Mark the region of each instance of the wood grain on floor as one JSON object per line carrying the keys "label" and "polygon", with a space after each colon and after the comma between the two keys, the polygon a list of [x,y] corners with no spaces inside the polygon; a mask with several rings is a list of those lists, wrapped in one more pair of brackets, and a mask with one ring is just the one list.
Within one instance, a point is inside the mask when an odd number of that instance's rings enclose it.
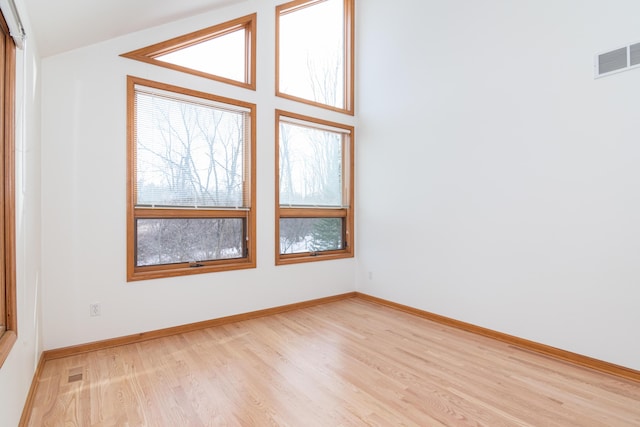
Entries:
{"label": "wood grain on floor", "polygon": [[280,314],[45,362],[38,384],[29,424],[34,427],[47,426],[316,426],[601,426],[640,426],[640,384],[524,351],[507,344],[442,325],[412,315],[355,298]]}

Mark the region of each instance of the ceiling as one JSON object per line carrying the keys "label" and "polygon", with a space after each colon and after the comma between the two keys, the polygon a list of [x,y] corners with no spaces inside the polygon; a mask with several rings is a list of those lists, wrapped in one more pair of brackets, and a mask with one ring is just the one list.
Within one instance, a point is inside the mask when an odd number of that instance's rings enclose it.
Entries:
{"label": "ceiling", "polygon": [[246,0],[55,0],[24,0],[31,25],[33,34],[27,34],[28,38],[35,39],[41,56],[46,57],[129,33],[202,13],[231,4],[242,2]]}

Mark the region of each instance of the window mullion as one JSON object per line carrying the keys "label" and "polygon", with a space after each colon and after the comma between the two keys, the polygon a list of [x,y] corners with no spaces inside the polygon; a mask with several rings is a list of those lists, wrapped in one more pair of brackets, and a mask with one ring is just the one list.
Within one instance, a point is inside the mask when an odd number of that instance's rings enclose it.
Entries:
{"label": "window mullion", "polygon": [[153,209],[147,208],[135,208],[134,215],[138,218],[245,218],[250,209],[161,209],[157,208]]}
{"label": "window mullion", "polygon": [[317,208],[309,207],[311,208],[293,207],[280,207],[280,218],[304,218],[302,217],[310,218],[346,218],[347,216],[348,209],[344,208]]}

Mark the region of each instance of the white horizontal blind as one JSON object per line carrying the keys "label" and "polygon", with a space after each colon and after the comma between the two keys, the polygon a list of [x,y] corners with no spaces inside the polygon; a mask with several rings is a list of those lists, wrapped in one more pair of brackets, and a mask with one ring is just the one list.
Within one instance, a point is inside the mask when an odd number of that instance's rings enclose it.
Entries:
{"label": "white horizontal blind", "polygon": [[14,0],[0,0],[0,9],[9,28],[10,34],[14,41],[17,48],[22,49],[24,46],[24,42],[26,38],[26,33],[24,27]]}
{"label": "white horizontal blind", "polygon": [[350,135],[351,131],[346,128],[337,127],[314,122],[313,123],[303,120],[291,117],[285,116],[280,116],[280,122],[292,124],[297,126],[306,127],[312,129],[316,129],[325,130],[331,132],[340,133]]}
{"label": "white horizontal blind", "polygon": [[210,208],[249,208],[250,196],[246,190],[250,172],[247,166],[251,124],[249,109],[182,94],[136,85],[135,96],[135,161],[136,207]]}
{"label": "white horizontal blind", "polygon": [[344,190],[345,168],[344,164],[348,133],[345,129],[299,120],[281,115],[279,138],[279,199],[281,207],[292,206],[306,206],[340,208],[344,206],[345,195]]}

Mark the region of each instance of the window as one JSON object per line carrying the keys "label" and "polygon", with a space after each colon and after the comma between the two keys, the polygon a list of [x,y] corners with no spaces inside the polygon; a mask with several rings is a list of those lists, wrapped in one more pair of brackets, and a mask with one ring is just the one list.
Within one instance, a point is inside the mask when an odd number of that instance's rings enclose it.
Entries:
{"label": "window", "polygon": [[[276,115],[276,174],[277,178],[276,199],[276,264],[284,264],[353,257],[353,127],[295,113],[277,110]],[[276,95],[291,100],[353,115],[353,56],[354,0],[296,0],[276,7]]]}
{"label": "window", "polygon": [[256,44],[255,31],[256,14],[253,14],[156,44],[121,55],[121,56],[149,63],[248,88],[255,89],[255,48]]}
{"label": "window", "polygon": [[255,267],[255,106],[256,105],[128,76],[128,156],[128,280],[135,280]]}
{"label": "window", "polygon": [[278,179],[276,194],[276,240],[277,264],[284,264],[349,257],[353,256],[353,127],[282,111],[276,111],[276,138],[278,145],[276,160],[276,172]]}
{"label": "window", "polygon": [[354,0],[296,0],[277,7],[277,51],[276,92],[278,96],[287,98],[342,112],[353,114],[353,66]]}
{"label": "window", "polygon": [[15,250],[15,172],[14,154],[15,68],[15,43],[11,37],[4,17],[0,14],[0,152],[0,176],[2,180],[0,187],[0,198],[2,205],[0,212],[0,228],[2,232],[2,238],[0,242],[0,367],[4,362],[17,338],[16,305]]}

